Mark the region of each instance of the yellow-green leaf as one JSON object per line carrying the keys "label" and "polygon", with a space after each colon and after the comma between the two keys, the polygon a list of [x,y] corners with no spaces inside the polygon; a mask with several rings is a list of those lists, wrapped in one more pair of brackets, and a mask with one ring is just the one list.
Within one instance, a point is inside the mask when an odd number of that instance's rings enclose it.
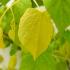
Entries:
{"label": "yellow-green leaf", "polygon": [[11,55],[8,66],[8,70],[15,70],[15,68],[17,61],[16,63],[17,59],[16,55],[13,55],[12,57]]}
{"label": "yellow-green leaf", "polygon": [[13,21],[10,25],[11,29],[10,29],[8,34],[10,38],[10,39],[14,41],[15,37],[15,23]]}
{"label": "yellow-green leaf", "polygon": [[[24,47],[25,48],[26,48],[27,51],[31,53],[34,59],[35,59],[45,51],[48,47],[48,45],[49,45],[53,35],[53,26],[51,22],[51,17],[50,19],[49,15],[47,11],[40,11],[34,8],[29,8],[21,18],[20,20],[19,29],[18,33],[19,39],[21,43]],[[23,47],[21,47],[22,48],[23,50]]]}
{"label": "yellow-green leaf", "polygon": [[0,48],[4,48],[5,46],[3,40],[3,31],[1,27],[0,28]]}

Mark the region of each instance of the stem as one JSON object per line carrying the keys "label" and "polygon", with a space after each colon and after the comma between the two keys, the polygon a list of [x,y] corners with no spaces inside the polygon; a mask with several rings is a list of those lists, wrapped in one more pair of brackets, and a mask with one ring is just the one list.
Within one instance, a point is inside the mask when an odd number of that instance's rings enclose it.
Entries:
{"label": "stem", "polygon": [[37,7],[39,8],[39,6],[37,2],[35,1],[37,0],[33,0]]}
{"label": "stem", "polygon": [[13,12],[12,7],[10,8],[13,18],[14,23],[15,21],[15,17]]}
{"label": "stem", "polygon": [[2,21],[2,20],[9,8],[8,7],[0,18],[0,25]]}

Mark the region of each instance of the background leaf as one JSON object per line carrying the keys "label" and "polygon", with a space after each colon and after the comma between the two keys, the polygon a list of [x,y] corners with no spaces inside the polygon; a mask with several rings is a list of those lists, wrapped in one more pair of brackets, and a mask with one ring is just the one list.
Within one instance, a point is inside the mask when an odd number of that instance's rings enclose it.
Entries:
{"label": "background leaf", "polygon": [[13,7],[12,5],[12,9],[14,16],[15,22],[18,23],[19,23],[20,17],[22,16],[26,9],[31,7],[32,5],[31,4],[31,0],[19,0]]}
{"label": "background leaf", "polygon": [[70,26],[70,0],[43,0],[44,4],[48,10],[48,11],[50,14],[50,15],[54,21],[60,32],[62,32],[69,24]]}
{"label": "background leaf", "polygon": [[34,61],[31,55],[29,54],[23,54],[22,56],[22,60],[20,65],[20,69],[18,70],[35,70],[33,69],[34,65]]}
{"label": "background leaf", "polygon": [[1,24],[4,31],[6,33],[9,31],[10,27],[10,23],[11,23],[13,19],[13,14],[12,16],[11,10],[8,10],[4,16],[3,17]]}
{"label": "background leaf", "polygon": [[4,6],[9,0],[0,0],[0,4],[1,2]]}
{"label": "background leaf", "polygon": [[69,32],[68,30],[64,32],[64,37],[70,44],[70,30]]}

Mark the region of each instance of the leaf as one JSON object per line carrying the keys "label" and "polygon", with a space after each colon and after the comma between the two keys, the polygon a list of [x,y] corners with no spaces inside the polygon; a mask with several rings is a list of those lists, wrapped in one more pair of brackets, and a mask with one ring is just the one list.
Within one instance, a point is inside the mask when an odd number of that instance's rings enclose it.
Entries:
{"label": "leaf", "polygon": [[70,44],[70,30],[69,32],[68,30],[64,32],[64,37]]}
{"label": "leaf", "polygon": [[11,12],[11,10],[8,10],[4,16],[3,17],[1,24],[4,31],[6,34],[8,32],[10,28],[10,24],[13,18],[13,16]]}
{"label": "leaf", "polygon": [[14,22],[12,22],[11,24],[10,22],[10,27],[11,27],[8,33],[9,38],[13,41],[14,41],[15,37],[15,27],[16,27]]}
{"label": "leaf", "polygon": [[60,70],[58,69],[63,70],[67,70],[67,68],[66,64],[63,60],[58,58],[59,57],[55,58],[56,57],[52,56],[54,54],[49,54],[48,52],[44,52],[37,60],[36,62],[36,66],[35,70]]}
{"label": "leaf", "polygon": [[29,54],[23,54],[22,59],[20,66],[20,69],[18,70],[35,70],[33,69],[34,65],[34,62],[32,56]]}
{"label": "leaf", "polygon": [[1,3],[0,6],[0,17],[2,15],[5,9],[5,5],[4,7]]}
{"label": "leaf", "polygon": [[43,0],[44,4],[48,10],[48,12],[49,12],[51,16],[58,28],[61,33],[69,24],[70,26],[70,0]]}
{"label": "leaf", "polygon": [[70,44],[66,41],[59,50],[59,54],[63,57],[64,57],[65,60],[69,60],[70,58],[70,52],[69,54],[70,50]]}
{"label": "leaf", "polygon": [[16,55],[12,55],[14,56],[10,56],[10,58],[8,66],[8,70],[15,70],[16,62],[17,64],[17,59]]}
{"label": "leaf", "polygon": [[[41,53],[42,55],[42,51],[43,52],[48,48],[48,44],[49,45],[53,35],[53,26],[51,22],[51,20],[47,11],[42,12],[37,10],[38,9],[30,8],[29,8],[21,18],[19,25],[19,28],[18,33],[19,39],[21,43],[26,49],[27,51],[31,53],[34,59],[36,59]],[[21,48],[23,49],[22,45]]]}
{"label": "leaf", "polygon": [[54,70],[67,70],[68,69],[66,63],[67,62],[63,62],[62,59],[60,63],[59,61],[56,65],[56,69]]}
{"label": "leaf", "polygon": [[18,23],[19,23],[20,17],[22,16],[26,9],[31,7],[31,0],[19,0],[17,3],[12,6],[12,10],[14,15],[15,22]]}
{"label": "leaf", "polygon": [[0,0],[0,4],[1,2],[4,6],[9,0]]}
{"label": "leaf", "polygon": [[3,31],[1,27],[0,28],[0,48],[4,48],[5,46],[3,40]]}
{"label": "leaf", "polygon": [[55,67],[54,67],[56,64],[56,60],[51,56],[47,55],[43,54],[45,55],[42,55],[37,59],[36,64],[37,68],[36,66],[35,70],[55,70]]}
{"label": "leaf", "polygon": [[52,41],[49,46],[47,50],[48,53],[54,53],[54,51],[59,49],[59,45],[55,42],[57,41]]}
{"label": "leaf", "polygon": [[4,60],[3,56],[1,54],[0,56],[0,62],[1,64]]}

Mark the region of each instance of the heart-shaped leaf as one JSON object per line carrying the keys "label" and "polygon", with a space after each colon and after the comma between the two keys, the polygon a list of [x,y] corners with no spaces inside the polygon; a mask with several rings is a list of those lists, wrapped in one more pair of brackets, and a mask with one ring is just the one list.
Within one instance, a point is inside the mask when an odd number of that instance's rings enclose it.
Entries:
{"label": "heart-shaped leaf", "polygon": [[[42,12],[37,10],[38,9],[29,8],[21,18],[19,26],[19,30],[18,33],[19,39],[22,45],[33,55],[34,59],[36,59],[41,53],[47,49],[50,42],[52,38],[53,32],[53,26],[51,22],[51,17],[50,19],[49,15],[47,11]],[[23,47],[22,48],[23,50]]]}

